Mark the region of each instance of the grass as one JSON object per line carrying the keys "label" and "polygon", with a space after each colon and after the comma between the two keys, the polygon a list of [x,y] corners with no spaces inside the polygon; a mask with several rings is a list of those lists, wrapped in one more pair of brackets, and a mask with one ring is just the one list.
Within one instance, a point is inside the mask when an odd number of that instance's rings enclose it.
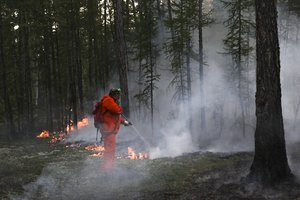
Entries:
{"label": "grass", "polygon": [[[172,158],[162,158],[151,160],[132,160],[124,159],[116,161],[116,172],[117,176],[111,181],[106,179],[105,184],[103,184],[103,177],[97,178],[97,173],[101,159],[89,157],[90,152],[85,151],[83,147],[71,148],[66,148],[62,145],[49,145],[46,140],[33,140],[10,144],[0,144],[0,158],[3,162],[0,166],[0,199],[4,199],[24,193],[24,185],[31,183],[45,189],[30,190],[29,193],[36,193],[37,196],[45,199],[52,198],[70,199],[75,198],[94,199],[95,195],[99,194],[108,199],[112,197],[119,199],[131,199],[138,194],[138,198],[150,199],[163,198],[166,196],[177,196],[187,191],[194,185],[198,178],[206,174],[207,172],[232,166],[239,162],[244,161],[251,160],[252,156],[248,154],[237,154],[233,155],[206,153],[194,153]],[[41,183],[37,182],[38,178],[43,176],[50,180],[54,180],[55,185],[51,185],[52,189],[46,190],[50,183],[46,182]]]}

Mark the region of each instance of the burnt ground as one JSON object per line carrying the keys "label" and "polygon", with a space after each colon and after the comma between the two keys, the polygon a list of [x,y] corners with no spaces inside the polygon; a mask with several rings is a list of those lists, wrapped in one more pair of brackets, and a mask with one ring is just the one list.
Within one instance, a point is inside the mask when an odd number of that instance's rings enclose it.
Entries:
{"label": "burnt ground", "polygon": [[[285,200],[296,199],[300,200],[300,187],[296,180],[283,183],[272,188],[263,188],[253,183],[246,183],[243,178],[247,175],[254,154],[250,152],[226,153],[196,152],[173,158],[162,158],[150,160],[137,160],[121,159],[116,161],[116,168],[114,173],[102,174],[99,170],[101,158],[90,157],[91,152],[86,151],[83,146],[76,146],[68,148],[61,144],[49,145],[45,139],[39,140],[24,141],[12,144],[6,143],[0,143],[0,199],[131,199],[137,199],[153,200],[166,199],[207,200],[211,199],[215,200],[249,199],[255,199],[259,200],[268,199]],[[289,145],[289,159],[294,173],[298,176],[297,171],[300,165],[300,144]]]}

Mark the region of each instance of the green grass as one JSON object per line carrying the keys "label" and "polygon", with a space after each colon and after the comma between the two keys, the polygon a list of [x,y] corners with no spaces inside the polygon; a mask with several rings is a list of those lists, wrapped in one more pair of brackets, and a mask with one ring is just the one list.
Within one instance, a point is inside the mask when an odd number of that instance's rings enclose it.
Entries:
{"label": "green grass", "polygon": [[[61,189],[73,184],[74,190],[65,196],[56,196],[62,191],[52,191],[55,198],[69,199],[75,196],[69,196],[72,195],[94,198],[91,195],[105,191],[112,191],[116,198],[121,199],[127,199],[127,194],[136,193],[148,195],[150,199],[162,194],[171,195],[179,195],[186,191],[194,185],[197,178],[203,176],[207,172],[232,166],[241,161],[246,161],[252,159],[252,156],[248,154],[237,154],[233,155],[206,153],[197,153],[189,154],[173,158],[162,158],[150,160],[134,160],[124,159],[116,161],[117,171],[119,177],[115,180],[104,184],[99,179],[91,180],[85,174],[97,176],[97,172],[101,159],[89,157],[90,152],[86,151],[83,147],[71,148],[67,148],[63,145],[49,145],[46,140],[35,140],[31,141],[24,141],[18,144],[0,144],[0,158],[3,162],[0,166],[0,199],[5,199],[12,195],[22,194],[24,191],[23,186],[36,180],[46,170],[50,171],[45,174],[55,179]],[[76,187],[83,191],[76,191]]]}

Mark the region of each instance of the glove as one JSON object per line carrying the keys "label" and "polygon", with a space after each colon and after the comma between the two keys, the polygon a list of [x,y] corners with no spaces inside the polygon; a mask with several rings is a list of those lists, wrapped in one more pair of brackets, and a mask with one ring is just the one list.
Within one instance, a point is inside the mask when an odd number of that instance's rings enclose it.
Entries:
{"label": "glove", "polygon": [[124,122],[124,126],[128,126],[132,125],[132,123],[126,120]]}

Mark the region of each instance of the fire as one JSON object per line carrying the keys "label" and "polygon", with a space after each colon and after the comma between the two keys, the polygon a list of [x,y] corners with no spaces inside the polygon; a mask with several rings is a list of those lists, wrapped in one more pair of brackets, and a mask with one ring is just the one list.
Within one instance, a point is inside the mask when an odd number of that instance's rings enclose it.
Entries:
{"label": "fire", "polygon": [[[49,143],[52,144],[65,139],[66,135],[63,131],[58,132],[54,132],[50,134],[49,131],[45,130],[35,137],[40,138],[49,138],[50,136],[51,140],[50,139]],[[136,153],[133,149],[132,147],[128,147],[128,154],[127,156],[123,155],[117,156],[117,159],[123,159],[125,158],[133,160],[138,160],[149,159],[149,154],[147,153]],[[96,157],[103,157],[105,149],[104,146],[103,146],[95,144],[84,147],[86,150],[96,152],[93,154],[89,156]],[[89,121],[88,118],[84,118],[80,121],[78,121],[77,125],[78,129],[80,129],[89,125]],[[75,130],[75,127],[73,121],[70,121],[70,123],[66,128],[65,130],[69,133]],[[67,148],[77,146],[72,144],[71,146],[66,146]]]}
{"label": "fire", "polygon": [[91,145],[85,147],[86,150],[100,152],[105,150],[103,146],[95,144]]}
{"label": "fire", "polygon": [[[88,118],[84,118],[80,121],[78,121],[77,126],[78,129],[80,129],[84,127],[89,125],[89,123]],[[68,133],[72,132],[76,129],[75,128],[74,124],[72,120],[70,120],[70,124],[68,126],[67,124],[66,130]]]}
{"label": "fire", "polygon": [[54,134],[53,133],[51,141],[48,143],[52,144],[62,140],[64,140],[65,136],[64,134],[60,133],[58,135]]}
{"label": "fire", "polygon": [[78,129],[82,129],[81,128],[89,125],[89,123],[88,118],[83,118],[80,122],[79,120],[77,127],[78,125]]}
{"label": "fire", "polygon": [[[149,154],[147,153],[135,153],[135,152],[132,147],[128,147],[128,155],[126,156],[122,156],[122,155],[115,157],[118,159],[122,159],[127,158],[133,160],[138,160],[149,159]],[[97,152],[89,156],[93,157],[103,157],[103,156],[105,149],[103,146],[95,144],[84,147],[86,150],[95,152]]]}
{"label": "fire", "polygon": [[[40,138],[46,138],[51,137],[51,140],[48,142],[51,144],[55,143],[59,141],[64,140],[64,139],[66,136],[62,131],[58,132],[54,132],[50,134],[49,131],[44,130],[44,131],[40,133],[40,134],[35,137]],[[77,123],[78,130],[86,126],[88,126],[89,122],[88,118],[83,118],[82,120]],[[72,120],[71,119],[69,126],[68,124],[65,130],[69,133],[73,132],[75,129],[75,127]]]}
{"label": "fire", "polygon": [[38,135],[35,137],[40,138],[46,138],[50,137],[49,132],[50,131],[45,130],[43,131]]}
{"label": "fire", "polygon": [[97,152],[99,153],[95,153],[89,156],[93,157],[102,157],[104,153],[105,148],[103,146],[95,144],[87,146],[84,148],[89,151],[92,151]]}
{"label": "fire", "polygon": [[147,159],[149,158],[149,154],[147,153],[137,153],[139,154],[135,153],[135,152],[132,147],[128,147],[128,158],[134,160],[140,160]]}
{"label": "fire", "polygon": [[94,157],[103,157],[103,152],[98,152],[100,153],[95,153],[89,156]]}

